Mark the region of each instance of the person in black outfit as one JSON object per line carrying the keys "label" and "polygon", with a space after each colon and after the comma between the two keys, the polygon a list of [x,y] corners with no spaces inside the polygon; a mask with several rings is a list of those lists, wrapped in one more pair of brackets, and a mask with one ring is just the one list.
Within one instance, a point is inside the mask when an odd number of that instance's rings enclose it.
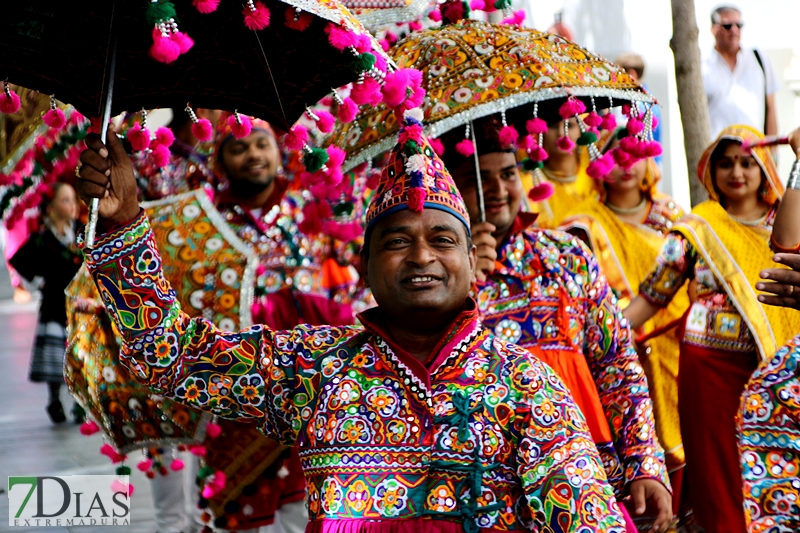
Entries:
{"label": "person in black outfit", "polygon": [[68,183],[54,183],[39,205],[43,224],[40,231],[32,235],[10,260],[10,264],[23,277],[30,282],[39,277],[43,281],[35,343],[33,349],[29,378],[32,382],[46,382],[49,386],[49,400],[47,411],[54,424],[64,422],[66,418],[59,396],[60,388],[64,381],[63,371],[66,343],[66,320],[65,289],[81,266],[82,258],[75,243],[75,223],[78,213],[78,205],[75,191]]}

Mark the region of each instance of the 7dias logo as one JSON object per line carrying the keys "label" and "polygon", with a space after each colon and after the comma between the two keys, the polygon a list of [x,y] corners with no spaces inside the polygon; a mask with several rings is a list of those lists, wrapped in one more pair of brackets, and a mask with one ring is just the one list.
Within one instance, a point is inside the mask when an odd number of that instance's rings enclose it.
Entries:
{"label": "7dias logo", "polygon": [[130,525],[130,497],[128,492],[129,476],[99,475],[80,475],[76,476],[10,476],[8,485],[9,507],[9,526],[33,527],[106,526],[117,526]]}

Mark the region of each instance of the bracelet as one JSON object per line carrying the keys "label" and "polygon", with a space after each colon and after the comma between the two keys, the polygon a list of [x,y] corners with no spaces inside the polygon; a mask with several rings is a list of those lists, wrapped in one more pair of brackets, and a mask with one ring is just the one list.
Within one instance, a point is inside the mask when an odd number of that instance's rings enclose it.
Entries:
{"label": "bracelet", "polygon": [[800,190],[800,159],[796,159],[793,164],[791,170],[788,180],[787,179],[786,189]]}
{"label": "bracelet", "polygon": [[774,233],[770,237],[770,246],[773,252],[778,253],[791,253],[796,254],[800,253],[800,243],[791,248],[784,247],[780,245],[776,242],[774,238]]}

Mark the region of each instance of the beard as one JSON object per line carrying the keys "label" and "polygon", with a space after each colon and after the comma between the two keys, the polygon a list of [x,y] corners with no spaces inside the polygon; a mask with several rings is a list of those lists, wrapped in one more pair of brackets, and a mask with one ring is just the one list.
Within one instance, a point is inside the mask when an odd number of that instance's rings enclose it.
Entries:
{"label": "beard", "polygon": [[229,182],[230,190],[235,196],[243,198],[254,196],[262,192],[272,185],[276,176],[272,174],[264,181],[252,181],[248,179],[230,179]]}

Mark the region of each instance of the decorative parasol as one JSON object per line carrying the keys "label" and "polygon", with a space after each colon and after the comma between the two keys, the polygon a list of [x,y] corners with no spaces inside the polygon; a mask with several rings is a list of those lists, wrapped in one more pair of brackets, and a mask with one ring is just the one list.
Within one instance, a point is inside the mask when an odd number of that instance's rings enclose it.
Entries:
{"label": "decorative parasol", "polygon": [[[124,110],[159,107],[181,108],[190,100],[193,105],[235,111],[241,137],[247,135],[249,122],[244,114],[257,115],[286,130],[312,105],[332,89],[351,82],[366,83],[381,101],[381,89],[393,70],[382,48],[338,0],[260,0],[234,1],[198,0],[177,10],[170,0],[132,1],[82,0],[68,3],[55,2],[33,8],[22,2],[5,6],[0,25],[0,78],[55,96],[89,116],[101,116],[103,140],[109,117]],[[306,164],[311,172],[327,170],[328,152],[310,147],[302,137],[298,143],[306,154]],[[13,113],[19,108],[19,97],[6,87],[0,95],[0,112]],[[53,127],[64,126],[51,95],[51,111],[44,120]],[[90,213],[86,243],[91,248],[96,220],[96,200]],[[320,130],[331,131],[333,115],[314,118]]]}
{"label": "decorative parasol", "polygon": [[[210,416],[167,399],[154,396],[147,388],[139,384],[118,361],[118,345],[113,327],[104,312],[94,283],[83,268],[67,290],[70,320],[70,334],[65,374],[71,392],[104,432],[119,454],[127,454],[134,449],[203,442],[206,423]],[[165,275],[175,288],[183,310],[193,316],[204,316],[223,328],[234,331],[251,325],[250,302],[252,302],[257,258],[239,239],[216,210],[203,189],[144,205],[163,257]]]}
{"label": "decorative parasol", "polygon": [[[560,36],[509,24],[500,25],[470,20],[463,20],[412,34],[389,51],[398,67],[419,69],[423,74],[422,86],[427,95],[421,107],[426,133],[434,138],[482,117],[507,112],[509,125],[524,130],[526,121],[535,117],[549,121],[555,119],[566,102],[580,102],[575,110],[600,110],[633,102],[654,103],[654,99],[640,87],[619,67]],[[333,133],[330,143],[345,150],[348,155],[343,168],[349,169],[390,149],[396,141],[399,124],[395,111],[382,105],[363,106],[353,122],[339,126]],[[587,131],[593,127],[583,124]]]}

